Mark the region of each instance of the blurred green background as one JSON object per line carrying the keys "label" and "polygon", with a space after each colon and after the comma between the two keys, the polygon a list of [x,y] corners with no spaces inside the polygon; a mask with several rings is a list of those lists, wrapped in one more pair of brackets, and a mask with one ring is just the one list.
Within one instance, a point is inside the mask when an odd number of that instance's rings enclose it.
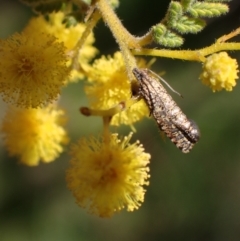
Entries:
{"label": "blurred green background", "polygon": [[[45,241],[119,241],[123,240],[140,241],[150,240],[175,241],[240,241],[240,100],[240,93],[239,82],[232,92],[223,91],[215,94],[207,87],[202,85],[198,78],[201,71],[201,64],[169,59],[158,59],[153,68],[157,71],[165,71],[165,79],[178,91],[185,97],[182,99],[175,95],[173,97],[188,117],[195,120],[201,131],[201,139],[189,154],[182,154],[167,138],[162,139],[153,120],[147,119],[136,124],[137,132],[134,137],[143,143],[147,152],[151,153],[151,177],[143,205],[139,210],[132,213],[122,212],[109,219],[103,219],[92,216],[77,206],[71,192],[66,188],[65,177],[65,171],[68,166],[69,156],[65,153],[53,163],[32,168],[18,165],[16,158],[9,158],[0,141],[0,241],[20,241],[24,240]],[[137,35],[143,34],[163,17],[170,0],[130,0],[122,0],[117,12],[126,27],[133,33]],[[87,101],[82,90],[83,82],[64,88],[61,104],[66,110],[69,116],[69,121],[67,127],[73,142],[84,135],[101,132],[101,120],[97,118],[87,118],[79,114],[78,110],[80,106],[87,106]],[[209,20],[209,26],[199,35],[187,35],[184,48],[189,49],[201,48],[212,43],[217,38],[240,26],[240,0],[232,0],[230,13],[224,17]],[[16,0],[0,0],[0,37],[5,38],[11,34],[22,29],[33,14],[28,8]],[[105,54],[111,54],[116,51],[117,46],[108,29],[104,24],[100,23],[96,29],[96,46]],[[125,134],[131,131],[127,126],[112,130]],[[5,108],[4,104],[0,99],[0,118],[2,118]],[[231,56],[240,60],[240,53],[232,51]]]}

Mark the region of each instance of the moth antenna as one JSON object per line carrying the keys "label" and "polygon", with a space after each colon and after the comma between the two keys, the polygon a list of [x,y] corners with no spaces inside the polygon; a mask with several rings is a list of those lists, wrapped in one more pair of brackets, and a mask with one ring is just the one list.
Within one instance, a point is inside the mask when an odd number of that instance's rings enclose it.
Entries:
{"label": "moth antenna", "polygon": [[171,87],[169,83],[160,76],[156,74],[156,73],[149,69],[147,69],[150,73],[163,82],[170,90],[178,95],[182,98],[184,97],[178,92]]}

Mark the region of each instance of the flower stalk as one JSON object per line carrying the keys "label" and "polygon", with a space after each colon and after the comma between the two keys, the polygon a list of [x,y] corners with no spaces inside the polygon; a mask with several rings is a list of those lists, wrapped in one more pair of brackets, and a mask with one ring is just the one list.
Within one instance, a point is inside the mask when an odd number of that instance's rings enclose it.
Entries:
{"label": "flower stalk", "polygon": [[95,27],[99,20],[100,20],[101,16],[98,11],[95,11],[91,16],[90,21],[89,19],[87,26],[86,24],[86,28],[83,33],[81,37],[77,43],[73,50],[72,50],[67,54],[70,55],[72,58],[72,62],[70,68],[70,69],[74,69],[78,70],[80,68],[78,59],[79,59],[80,52],[88,37],[92,32],[93,28]]}
{"label": "flower stalk", "polygon": [[96,6],[106,24],[108,25],[119,46],[123,56],[126,65],[128,76],[130,80],[133,79],[132,70],[136,66],[136,62],[134,57],[130,50],[130,48],[140,48],[140,47],[136,40],[126,29],[122,24],[121,22],[111,7],[106,0],[101,0],[97,1]]}
{"label": "flower stalk", "polygon": [[132,50],[133,55],[140,55],[164,57],[169,58],[185,60],[192,61],[203,62],[205,61],[205,57],[211,54],[225,50],[240,50],[240,43],[232,42],[217,42],[209,46],[201,49],[195,50],[178,50],[158,49],[151,49],[143,48],[140,50]]}

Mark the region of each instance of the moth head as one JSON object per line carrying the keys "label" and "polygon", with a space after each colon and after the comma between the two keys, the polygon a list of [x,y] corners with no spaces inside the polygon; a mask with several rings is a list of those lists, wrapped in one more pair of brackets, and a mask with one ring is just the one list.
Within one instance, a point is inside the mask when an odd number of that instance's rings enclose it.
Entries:
{"label": "moth head", "polygon": [[200,139],[201,133],[200,135],[200,130],[197,124],[191,119],[189,119],[190,124],[191,122],[191,128],[192,126],[191,130],[191,134],[194,140],[194,142],[196,142]]}

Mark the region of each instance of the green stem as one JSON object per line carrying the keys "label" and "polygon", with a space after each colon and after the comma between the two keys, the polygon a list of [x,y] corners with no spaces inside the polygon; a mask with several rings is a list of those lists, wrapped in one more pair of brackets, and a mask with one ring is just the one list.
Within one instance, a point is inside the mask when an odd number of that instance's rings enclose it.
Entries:
{"label": "green stem", "polygon": [[101,14],[104,21],[109,27],[119,46],[123,56],[126,66],[129,79],[135,79],[133,78],[132,69],[136,66],[136,62],[134,57],[129,49],[130,48],[138,48],[140,47],[137,42],[135,38],[128,32],[122,24],[109,4],[106,0],[100,0],[96,2],[96,6],[99,11]]}
{"label": "green stem", "polygon": [[86,24],[86,28],[81,37],[74,48],[71,52],[73,53],[72,62],[71,68],[76,68],[77,70],[79,66],[79,62],[78,62],[80,51],[86,41],[87,37],[92,33],[93,28],[94,28],[101,17],[101,16],[98,11],[95,11],[92,15],[89,22]]}
{"label": "green stem", "polygon": [[204,62],[205,60],[205,56],[211,55],[211,54],[225,50],[240,50],[240,43],[232,42],[217,42],[209,46],[201,49],[195,50],[173,50],[161,49],[163,50],[157,49],[146,49],[146,48],[139,50],[132,50],[133,55],[142,55],[164,57],[176,59],[179,59],[193,61]]}

